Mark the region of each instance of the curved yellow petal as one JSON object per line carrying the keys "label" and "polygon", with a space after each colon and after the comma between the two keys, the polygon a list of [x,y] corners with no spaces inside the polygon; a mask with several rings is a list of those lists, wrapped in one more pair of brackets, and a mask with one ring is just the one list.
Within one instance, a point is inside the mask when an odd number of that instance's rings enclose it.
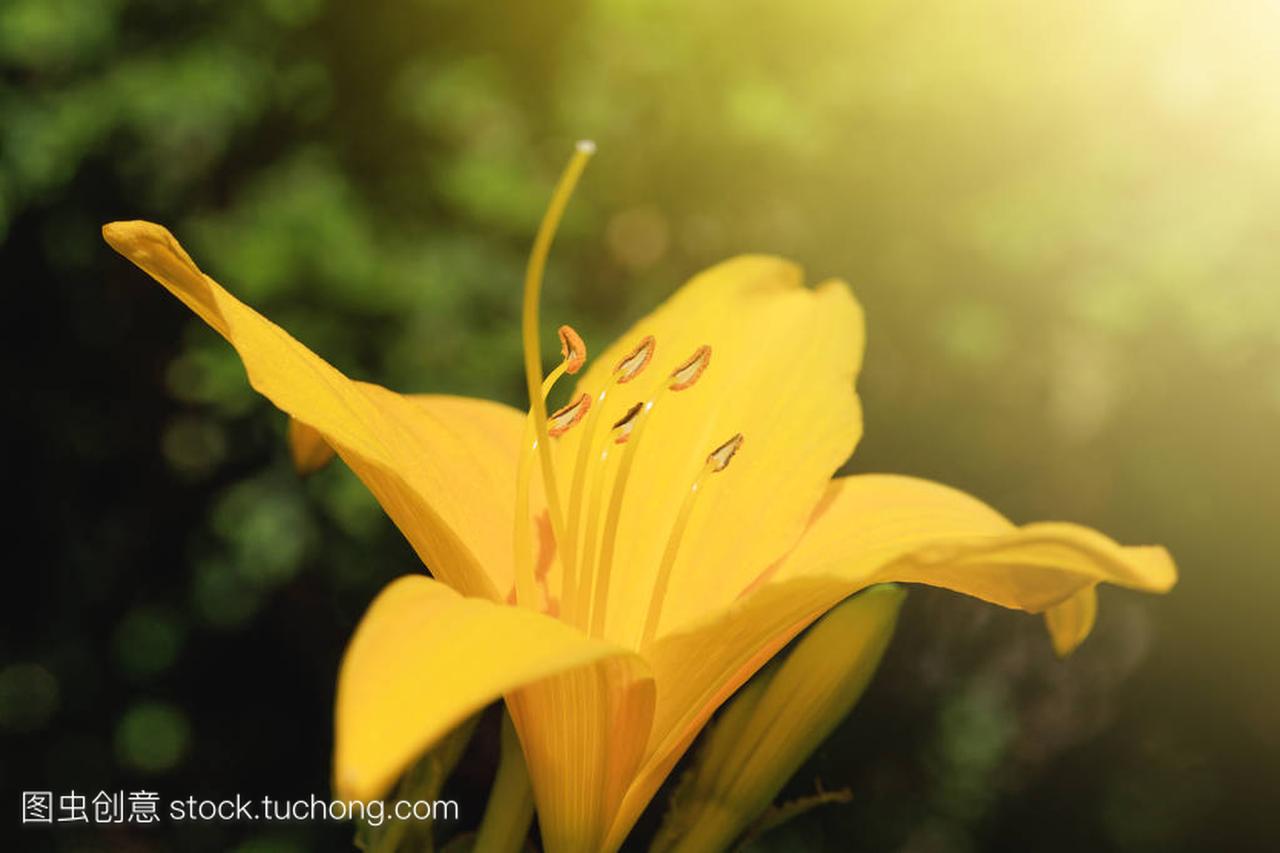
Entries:
{"label": "curved yellow petal", "polygon": [[[615,366],[647,334],[657,340],[653,362],[633,381],[612,388],[604,405],[603,423],[613,423],[638,401],[654,398],[673,370],[704,344],[711,346],[710,364],[692,387],[661,396],[638,445],[619,525],[606,635],[627,643],[638,640],[660,558],[683,499],[711,451],[740,431],[746,440],[727,470],[713,476],[702,491],[683,540],[663,612],[662,631],[697,619],[708,608],[727,604],[749,580],[793,544],[834,471],[848,458],[861,434],[860,408],[853,386],[863,350],[863,317],[847,286],[834,280],[806,289],[798,266],[776,257],[746,256],[729,260],[698,275],[595,360],[579,382],[579,391],[597,394]],[[571,472],[583,430],[573,430],[558,441],[558,465]],[[743,519],[751,519],[751,536],[742,536]]]}
{"label": "curved yellow petal", "polygon": [[[278,327],[239,301],[201,271],[167,230],[156,224],[138,221],[110,223],[102,231],[111,246],[156,279],[230,342],[242,359],[251,385],[287,413],[322,437],[364,481],[436,577],[467,594],[498,598],[505,594],[488,574],[510,577],[512,499],[506,500],[511,489],[498,461],[486,457],[486,448],[477,449],[473,422],[454,422],[426,411],[412,400],[378,386],[351,381]],[[448,417],[467,417],[481,410],[494,415],[500,404],[476,402],[472,407],[453,406]]]}
{"label": "curved yellow petal", "polygon": [[[485,570],[496,588],[500,600],[507,601],[514,586],[513,517],[516,501],[516,475],[527,414],[508,405],[488,400],[450,395],[405,395],[425,416],[429,423],[451,425],[454,443],[451,460],[441,460],[443,465],[458,467],[446,475],[446,480],[458,488],[483,492],[472,497],[490,507],[473,534],[487,539]],[[545,496],[541,486],[541,471],[532,472],[532,485],[528,511],[535,520],[546,512]],[[549,537],[542,542],[546,551],[554,551]],[[539,565],[550,559],[550,554],[540,553]]]}
{"label": "curved yellow petal", "polygon": [[619,808],[609,835],[611,846],[621,843],[652,797],[716,709],[804,628],[860,585],[834,576],[798,578],[764,586],[699,624],[663,636],[641,651],[659,684],[651,734],[642,763]]}
{"label": "curved yellow petal", "polygon": [[373,602],[347,648],[338,679],[335,721],[334,788],[338,798],[367,800],[383,796],[407,765],[469,715],[508,692],[522,688],[536,693],[538,680],[619,656],[628,660],[632,655],[611,645],[591,639],[560,622],[531,611],[462,596],[445,585],[421,575],[409,575],[392,582]]}
{"label": "curved yellow petal", "polygon": [[867,687],[892,636],[905,590],[891,585],[871,588],[835,607],[801,638],[785,659],[757,674],[733,699],[705,737],[694,764],[673,800],[673,808],[653,845],[653,850],[694,851],[728,849],[736,838],[765,811],[791,777],[849,713]]}
{"label": "curved yellow petal", "polygon": [[949,487],[921,479],[889,475],[863,475],[836,479],[803,539],[778,568],[772,579],[829,573],[870,583],[884,581],[916,582],[946,588],[1004,606],[1039,613],[1102,581],[1148,592],[1166,592],[1176,581],[1176,569],[1166,550],[1159,547],[1124,547],[1091,528],[1063,522],[1041,522],[1017,526],[977,499]]}
{"label": "curved yellow petal", "polygon": [[[449,395],[403,395],[418,407],[430,425],[453,424],[462,425],[453,431],[455,440],[464,450],[448,461],[471,467],[472,471],[460,470],[454,476],[482,484],[491,503],[496,527],[482,535],[493,537],[504,551],[484,566],[501,598],[513,588],[514,582],[511,552],[511,522],[504,520],[515,508],[515,478],[526,415],[507,405],[487,400]],[[291,456],[299,473],[308,474],[326,465],[334,454],[322,435],[315,429],[291,416],[288,435]],[[541,487],[531,490],[529,511],[535,519],[547,510]],[[534,484],[540,486],[540,472],[534,471]]]}
{"label": "curved yellow petal", "polygon": [[642,651],[660,685],[652,735],[635,783],[625,797],[610,838],[622,838],[715,709],[804,627],[843,598],[872,584],[891,581],[915,582],[944,587],[1009,607],[1040,612],[1102,581],[1153,592],[1167,591],[1176,580],[1176,570],[1166,551],[1158,547],[1123,547],[1097,532],[1072,524],[1042,523],[1017,527],[985,504],[957,490],[919,479],[886,475],[862,475],[834,480],[798,545],[727,609],[696,624],[661,637]]}
{"label": "curved yellow petal", "polygon": [[1045,611],[1045,622],[1055,651],[1059,657],[1066,657],[1084,641],[1092,630],[1096,620],[1098,604],[1096,586],[1087,586],[1069,598]]}
{"label": "curved yellow petal", "polygon": [[549,678],[508,695],[507,703],[523,744],[533,788],[544,849],[556,853],[575,851],[594,853],[618,848],[606,838],[623,797],[634,778],[648,741],[655,701],[655,683],[648,667],[635,655],[617,655]]}

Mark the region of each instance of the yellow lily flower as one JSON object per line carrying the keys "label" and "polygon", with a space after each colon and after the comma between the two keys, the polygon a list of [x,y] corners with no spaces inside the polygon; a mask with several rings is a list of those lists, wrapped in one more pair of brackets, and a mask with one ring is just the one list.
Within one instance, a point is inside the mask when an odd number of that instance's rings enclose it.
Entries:
{"label": "yellow lily flower", "polygon": [[530,412],[487,401],[443,396],[408,396],[346,377],[205,275],[164,227],[143,221],[105,225],[105,240],[184,302],[238,351],[252,386],[293,418],[303,436],[319,436],[367,485],[431,572],[396,579],[373,602],[347,649],[337,688],[334,787],[340,798],[380,798],[414,759],[479,707],[504,696],[525,754],[544,844],[549,851],[616,850],[663,780],[717,707],[806,625],[856,591],[886,580],[932,584],[1031,612],[1043,612],[1104,581],[1151,592],[1169,589],[1176,569],[1163,548],[1123,548],[1098,532],[1066,523],[1013,524],[971,496],[922,480],[881,474],[831,478],[861,437],[860,407],[853,387],[863,351],[863,315],[847,285],[835,279],[807,289],[798,266],[775,256],[739,256],[699,274],[582,372],[572,404],[549,416],[544,399],[556,379],[582,365],[576,335],[563,334],[564,362],[543,379],[538,314],[542,270],[552,234],[589,152],[582,146],[562,179],[534,246],[525,287],[523,325]]}

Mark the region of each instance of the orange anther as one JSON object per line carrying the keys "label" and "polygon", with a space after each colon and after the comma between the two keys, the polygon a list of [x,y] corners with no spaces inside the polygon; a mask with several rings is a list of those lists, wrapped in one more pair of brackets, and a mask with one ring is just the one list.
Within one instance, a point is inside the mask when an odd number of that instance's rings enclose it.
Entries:
{"label": "orange anther", "polygon": [[582,393],[575,400],[550,415],[547,422],[549,436],[556,437],[562,435],[579,422],[589,411],[591,404],[591,399],[588,394]]}
{"label": "orange anther", "polygon": [[618,444],[623,444],[629,439],[634,428],[639,415],[644,405],[642,402],[637,402],[615,423],[612,428],[615,434],[614,440]]}
{"label": "orange anther", "polygon": [[632,380],[644,370],[652,359],[656,344],[655,340],[652,335],[645,337],[635,349],[618,363],[615,369],[616,381],[620,384],[624,384]]}
{"label": "orange anther", "polygon": [[742,434],[738,433],[713,451],[708,457],[707,461],[713,472],[719,472],[724,470],[743,444],[744,438]]}
{"label": "orange anther", "polygon": [[587,356],[586,346],[579,334],[570,325],[561,325],[557,331],[560,339],[562,356],[565,363],[565,372],[571,375],[577,373],[585,363]]}
{"label": "orange anther", "polygon": [[679,391],[689,388],[698,380],[709,364],[711,356],[711,347],[704,344],[697,349],[692,356],[673,371],[670,376],[671,383],[668,388],[673,391]]}

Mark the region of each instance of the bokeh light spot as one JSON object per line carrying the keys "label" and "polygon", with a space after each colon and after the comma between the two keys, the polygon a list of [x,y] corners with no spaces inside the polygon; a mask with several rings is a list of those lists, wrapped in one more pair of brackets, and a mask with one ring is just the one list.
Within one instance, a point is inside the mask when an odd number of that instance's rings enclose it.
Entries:
{"label": "bokeh light spot", "polygon": [[177,766],[186,755],[190,739],[190,728],[186,715],[179,709],[166,703],[147,702],[138,704],[128,710],[117,726],[115,739],[117,756],[122,765],[148,773],[163,773]]}
{"label": "bokeh light spot", "polygon": [[660,261],[666,254],[670,241],[670,230],[666,217],[654,206],[645,205],[623,210],[611,218],[606,229],[606,238],[613,255],[618,261],[635,270],[644,269]]}
{"label": "bokeh light spot", "polygon": [[167,462],[177,473],[194,478],[200,478],[211,474],[226,459],[227,445],[224,430],[217,421],[194,415],[182,415],[171,419],[166,426],[161,441],[163,453]]}
{"label": "bokeh light spot", "polygon": [[245,581],[242,575],[222,560],[210,558],[200,562],[195,569],[191,592],[194,608],[206,622],[215,627],[228,630],[242,626],[255,616],[262,603],[262,594],[259,588]]}
{"label": "bokeh light spot", "polygon": [[1009,332],[1005,316],[994,306],[976,302],[968,302],[952,306],[939,322],[939,333],[943,344],[951,355],[979,366],[992,365],[1005,356],[1009,347]]}
{"label": "bokeh light spot", "polygon": [[315,536],[313,520],[293,479],[287,487],[269,475],[237,484],[222,495],[213,511],[213,527],[228,545],[230,563],[247,582],[264,587],[276,586],[290,580],[301,567],[303,558]]}
{"label": "bokeh light spot", "polygon": [[165,609],[152,606],[142,606],[133,609],[117,626],[114,637],[115,654],[119,666],[127,674],[136,679],[142,679],[154,676],[170,668],[179,656],[184,638],[182,624],[175,614]]}
{"label": "bokeh light spot", "polygon": [[56,677],[41,665],[29,663],[12,664],[0,671],[0,729],[16,733],[32,732],[44,727],[59,707],[59,685]]}

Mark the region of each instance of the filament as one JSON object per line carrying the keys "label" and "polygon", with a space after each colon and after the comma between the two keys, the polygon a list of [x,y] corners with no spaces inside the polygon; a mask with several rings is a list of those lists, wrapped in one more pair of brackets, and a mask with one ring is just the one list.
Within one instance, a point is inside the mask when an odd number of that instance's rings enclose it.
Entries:
{"label": "filament", "polygon": [[[578,546],[582,520],[582,502],[589,467],[599,473],[607,460],[607,447],[596,466],[590,466],[591,455],[596,445],[596,437],[609,391],[615,386],[631,381],[651,362],[657,344],[652,335],[648,335],[629,353],[618,362],[611,377],[598,394],[587,418],[575,463],[569,498],[567,539]],[[595,555],[595,538],[599,525],[594,529],[588,529],[582,543],[579,562],[581,582],[589,587],[585,597],[578,595],[572,571],[567,570],[562,578],[561,602],[568,602],[564,618],[572,624],[578,624],[579,615],[583,613],[590,594],[591,570]],[[598,505],[598,490],[593,483],[592,493],[596,495],[588,503],[589,507]]]}
{"label": "filament", "polygon": [[672,570],[697,498],[706,480],[716,470],[709,460],[694,481],[683,500],[664,549],[644,625],[640,644],[641,648],[647,646],[655,635],[661,615],[663,603],[668,587]]}
{"label": "filament", "polygon": [[[605,521],[591,611],[590,632],[592,636],[601,636],[603,633],[621,510],[627,484],[637,452],[653,410],[670,388],[665,383],[654,396],[637,414],[639,420],[632,426],[622,454],[612,488]],[[593,514],[599,508],[593,507]]]}
{"label": "filament", "polygon": [[[608,392],[613,382],[600,391],[592,406],[583,429],[573,474],[569,497],[567,539],[573,542],[576,549],[581,531],[581,507],[587,471],[598,425],[601,418]],[[580,609],[573,572],[567,566],[562,581],[561,597],[566,621],[576,625]],[[581,548],[576,553],[583,578],[589,578],[592,558],[592,534],[589,530]]]}
{"label": "filament", "polygon": [[[648,402],[634,406],[615,426],[615,440],[619,443],[626,443],[612,487],[604,528],[589,621],[591,636],[602,636],[604,631],[612,571],[623,499],[634,461],[654,409],[668,392],[678,392],[690,388],[702,375],[710,361],[711,348],[704,344],[688,359],[678,365]],[[620,371],[634,358],[634,354],[618,364]],[[599,503],[592,503],[591,512],[593,516],[599,512]],[[653,347],[651,343],[648,349],[651,357]],[[634,371],[627,378],[634,377]]]}
{"label": "filament", "polygon": [[601,501],[604,484],[608,478],[611,444],[606,443],[592,469],[591,486],[588,506],[592,508],[587,515],[582,554],[581,572],[577,580],[577,586],[572,599],[572,611],[574,623],[585,628],[589,620],[593,586],[595,579],[595,564],[598,554],[596,546],[599,534],[601,516],[597,509]]}
{"label": "filament", "polygon": [[724,470],[744,443],[742,434],[738,433],[709,454],[705,464],[683,499],[662,555],[642,633],[640,647],[647,646],[655,636],[660,620],[664,601],[669,585],[671,575],[687,525],[695,507],[696,500],[709,476]]}

